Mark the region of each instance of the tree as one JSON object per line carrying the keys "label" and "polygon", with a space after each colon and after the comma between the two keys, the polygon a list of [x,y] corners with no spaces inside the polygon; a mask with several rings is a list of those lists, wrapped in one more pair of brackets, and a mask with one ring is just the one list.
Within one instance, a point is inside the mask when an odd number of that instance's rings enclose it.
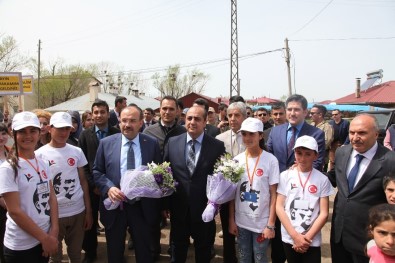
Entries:
{"label": "tree", "polygon": [[[87,93],[88,91],[89,83],[94,79],[92,71],[92,66],[72,65],[65,65],[63,60],[59,59],[50,63],[49,63],[47,68],[42,69],[40,81],[40,95],[38,108],[46,108],[58,104]],[[36,88],[35,93],[37,98],[38,92]]]}
{"label": "tree", "polygon": [[153,81],[153,86],[160,92],[160,96],[170,95],[176,97],[174,98],[179,98],[192,92],[199,93],[204,92],[204,88],[207,83],[209,76],[195,69],[182,75],[179,64],[174,66],[170,66],[164,76],[160,75],[159,73],[155,73],[152,77]]}
{"label": "tree", "polygon": [[1,34],[0,35],[0,72],[11,72],[19,70],[26,66],[28,62],[28,58],[22,55],[21,54],[18,47],[17,42],[12,36],[5,36]]}

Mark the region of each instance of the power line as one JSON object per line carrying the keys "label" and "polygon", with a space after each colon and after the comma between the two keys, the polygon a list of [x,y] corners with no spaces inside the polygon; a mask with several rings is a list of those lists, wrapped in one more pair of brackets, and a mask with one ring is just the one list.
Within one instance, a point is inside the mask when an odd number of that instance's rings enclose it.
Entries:
{"label": "power line", "polygon": [[[183,64],[179,65],[179,68],[187,68],[206,65],[211,64],[218,63],[231,60],[229,59],[231,58],[223,58],[219,59],[212,59],[212,60],[196,62]],[[132,70],[123,71],[119,71],[117,72],[128,73],[141,73],[141,74],[167,70],[170,66],[160,66],[162,67],[157,67],[147,68]],[[285,48],[281,48],[277,49],[259,52],[239,56],[239,59],[247,59],[261,55],[284,50],[283,49]],[[107,74],[114,74],[114,72],[111,72]],[[116,71],[115,74],[117,73]]]}
{"label": "power line", "polygon": [[299,42],[303,42],[326,41],[346,41],[365,40],[386,40],[395,39],[395,36],[391,36],[389,37],[364,37],[346,38],[333,38],[315,39],[290,39],[289,41]]}
{"label": "power line", "polygon": [[[160,67],[155,67],[139,69],[122,71],[110,72],[105,73],[107,74],[100,74],[95,77],[99,78],[109,76],[114,76],[131,73],[132,74],[141,74],[154,73],[162,71],[168,70],[169,66],[162,66]],[[229,58],[223,58],[219,59],[214,59],[205,61],[195,62],[178,65],[179,69],[213,64],[227,62],[231,59]],[[285,50],[282,48],[276,49],[248,54],[240,56],[239,57],[240,60],[245,60],[253,58],[262,55]],[[67,76],[62,77],[56,76],[49,76],[44,79],[72,79]],[[91,78],[91,76],[87,76],[85,77],[80,77],[80,79]]]}
{"label": "power line", "polygon": [[309,25],[312,22],[329,6],[334,0],[330,0],[316,15],[312,18],[303,26],[299,29],[290,35],[293,35],[299,32]]}

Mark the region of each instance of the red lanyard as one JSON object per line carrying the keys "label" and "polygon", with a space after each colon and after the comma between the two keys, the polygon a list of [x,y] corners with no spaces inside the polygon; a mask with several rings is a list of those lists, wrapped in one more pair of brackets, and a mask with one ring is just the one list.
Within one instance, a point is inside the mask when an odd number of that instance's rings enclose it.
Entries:
{"label": "red lanyard", "polygon": [[36,167],[27,159],[21,156],[19,156],[23,159],[36,171],[40,178],[41,181],[42,179],[41,177],[39,165],[37,160],[36,157],[34,157],[36,164],[37,167]]}
{"label": "red lanyard", "polygon": [[261,150],[259,155],[258,156],[256,161],[255,164],[252,175],[251,177],[250,174],[248,163],[248,155],[246,151],[246,165],[247,173],[250,184],[250,189],[252,189],[253,181],[257,166],[259,162],[260,158],[261,155],[263,151]]}
{"label": "red lanyard", "polygon": [[309,180],[312,173],[312,169],[310,172],[304,184],[302,182],[299,171],[300,170],[296,170],[298,171],[298,175],[300,184],[301,185],[303,190],[303,195],[304,193],[305,187]]}

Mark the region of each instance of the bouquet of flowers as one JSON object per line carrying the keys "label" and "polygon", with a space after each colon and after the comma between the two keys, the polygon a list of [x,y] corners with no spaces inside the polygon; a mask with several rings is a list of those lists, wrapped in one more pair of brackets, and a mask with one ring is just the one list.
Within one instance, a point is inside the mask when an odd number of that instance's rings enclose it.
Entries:
{"label": "bouquet of flowers", "polygon": [[214,169],[214,174],[208,176],[207,181],[206,192],[208,200],[207,206],[202,215],[203,222],[208,222],[212,221],[219,210],[219,205],[223,204],[232,200],[235,198],[237,183],[240,179],[245,170],[244,167],[239,164],[237,160],[232,159],[231,154],[224,154],[216,163]]}
{"label": "bouquet of flowers", "polygon": [[[174,181],[169,161],[161,164],[150,163],[146,166],[140,166],[139,168],[132,170],[127,170],[125,174],[123,174],[120,183],[120,188],[128,200],[132,201],[138,198],[144,197],[153,198],[161,198],[173,194],[176,189],[177,183],[178,182]],[[107,197],[103,202],[107,210],[111,210],[117,208],[122,202],[113,202]]]}

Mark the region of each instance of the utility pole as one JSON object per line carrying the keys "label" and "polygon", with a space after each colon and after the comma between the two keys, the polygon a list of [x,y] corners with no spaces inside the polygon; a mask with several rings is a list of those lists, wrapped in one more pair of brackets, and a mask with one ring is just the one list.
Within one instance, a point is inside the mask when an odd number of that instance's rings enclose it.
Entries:
{"label": "utility pole", "polygon": [[286,37],[285,42],[285,49],[286,53],[285,58],[287,65],[288,83],[288,96],[291,96],[292,94],[291,74],[290,67],[290,56],[288,43],[288,39]]}
{"label": "utility pole", "polygon": [[40,58],[41,45],[41,41],[39,38],[38,49],[38,70],[37,87],[37,108],[40,108],[40,78],[41,70],[40,72],[41,67]]}
{"label": "utility pole", "polygon": [[232,97],[232,92],[236,92],[237,95],[240,95],[239,74],[238,76],[238,45],[237,24],[237,0],[231,0],[231,62],[230,83],[230,97]]}

